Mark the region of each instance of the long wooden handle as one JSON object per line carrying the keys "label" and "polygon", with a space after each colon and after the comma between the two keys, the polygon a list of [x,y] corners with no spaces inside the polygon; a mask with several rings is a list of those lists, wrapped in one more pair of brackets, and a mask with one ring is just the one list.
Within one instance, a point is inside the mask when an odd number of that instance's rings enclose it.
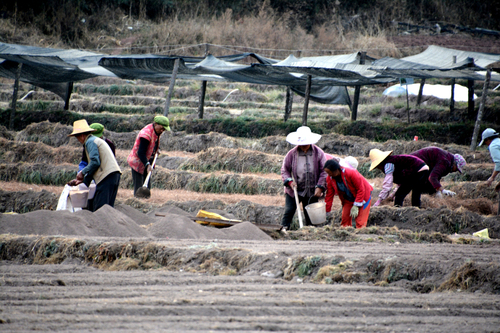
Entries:
{"label": "long wooden handle", "polygon": [[[152,171],[152,169],[148,174],[146,179],[143,185],[143,187],[147,187]],[[152,168],[153,169],[155,165],[155,163],[158,155],[156,152],[155,157],[153,161]]]}
{"label": "long wooden handle", "polygon": [[297,212],[299,221],[299,228],[302,228],[303,226],[303,222],[301,213],[299,203],[298,193],[296,187],[293,187],[295,199],[296,204],[297,208]]}

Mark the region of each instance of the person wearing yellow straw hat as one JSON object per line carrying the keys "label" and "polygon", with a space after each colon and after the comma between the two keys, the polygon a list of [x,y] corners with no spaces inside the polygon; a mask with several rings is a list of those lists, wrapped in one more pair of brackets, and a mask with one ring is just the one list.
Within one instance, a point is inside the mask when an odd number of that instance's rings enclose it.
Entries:
{"label": "person wearing yellow straw hat", "polygon": [[[127,161],[132,170],[132,176],[135,196],[137,192],[143,185],[147,177],[147,174],[152,171],[152,164],[155,156],[159,151],[160,136],[165,131],[170,131],[169,120],[166,116],[156,116],[152,124],[150,124],[141,129],[137,136],[133,147],[127,159]],[[151,187],[151,182],[149,181],[147,185],[150,190]]]}
{"label": "person wearing yellow straw hat", "polygon": [[385,173],[382,191],[379,194],[378,199],[373,206],[379,206],[382,200],[388,197],[394,183],[400,185],[395,194],[395,206],[401,207],[406,196],[411,190],[412,194],[412,206],[420,207],[421,203],[420,199],[424,184],[429,175],[429,168],[423,160],[415,156],[409,155],[392,155],[392,151],[382,151],[378,149],[372,149],[369,153],[371,164],[369,172],[376,168]]}
{"label": "person wearing yellow straw hat", "polygon": [[121,175],[121,170],[110,147],[104,140],[92,135],[95,130],[88,125],[87,120],[83,120],[74,121],[73,132],[67,136],[74,136],[78,141],[84,145],[86,156],[89,163],[85,168],[78,172],[77,177],[67,184],[71,186],[75,186],[83,183],[88,187],[93,179],[96,184],[96,190],[94,195],[92,211],[95,211],[107,204],[113,207],[117,193]]}
{"label": "person wearing yellow straw hat", "polygon": [[[294,215],[297,209],[297,204],[295,200],[294,188],[297,190],[298,200],[304,207],[311,203],[318,202],[318,198],[321,197],[326,188],[326,179],[327,175],[323,168],[326,161],[326,156],[322,149],[315,145],[321,138],[321,134],[312,133],[309,127],[303,126],[298,128],[296,132],[289,133],[285,141],[296,146],[287,153],[282,164],[281,172],[283,183],[285,187],[285,198],[286,196],[285,209],[281,223],[284,230],[289,229]],[[310,225],[312,224],[306,210],[305,210],[305,225]]]}

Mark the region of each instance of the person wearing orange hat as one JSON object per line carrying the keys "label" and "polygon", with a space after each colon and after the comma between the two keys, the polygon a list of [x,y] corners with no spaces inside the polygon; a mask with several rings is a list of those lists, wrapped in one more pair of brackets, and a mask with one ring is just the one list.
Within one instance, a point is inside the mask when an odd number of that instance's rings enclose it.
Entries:
{"label": "person wearing orange hat", "polygon": [[417,157],[412,155],[392,155],[392,151],[383,152],[378,149],[372,149],[369,153],[371,164],[369,172],[376,168],[385,173],[382,191],[379,194],[378,199],[373,206],[379,206],[382,200],[388,197],[394,183],[400,185],[395,194],[395,200],[394,205],[398,207],[403,206],[404,197],[412,191],[412,206],[420,207],[421,203],[420,199],[425,182],[429,175],[429,168],[424,161]]}
{"label": "person wearing orange hat", "polygon": [[88,125],[87,120],[82,120],[74,121],[73,132],[67,136],[74,136],[78,141],[84,145],[85,152],[89,163],[87,166],[77,173],[77,177],[69,182],[68,185],[75,186],[84,183],[88,188],[93,179],[96,184],[96,190],[94,195],[92,211],[96,211],[103,206],[107,204],[113,207],[117,193],[121,175],[121,170],[110,147],[104,140],[92,135],[95,130]]}

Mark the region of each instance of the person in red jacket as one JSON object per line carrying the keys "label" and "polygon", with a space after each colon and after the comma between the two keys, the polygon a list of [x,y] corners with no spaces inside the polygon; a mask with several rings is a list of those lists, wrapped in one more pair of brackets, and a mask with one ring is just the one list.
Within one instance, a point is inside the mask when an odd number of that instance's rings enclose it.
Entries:
{"label": "person in red jacket", "polygon": [[336,159],[330,159],[325,162],[324,171],[328,174],[327,181],[327,188],[325,200],[326,206],[326,213],[330,212],[335,194],[339,195],[342,205],[342,216],[341,227],[351,227],[353,217],[356,223],[356,228],[361,228],[366,227],[370,209],[371,194],[374,189],[363,176],[356,170],[341,166]]}

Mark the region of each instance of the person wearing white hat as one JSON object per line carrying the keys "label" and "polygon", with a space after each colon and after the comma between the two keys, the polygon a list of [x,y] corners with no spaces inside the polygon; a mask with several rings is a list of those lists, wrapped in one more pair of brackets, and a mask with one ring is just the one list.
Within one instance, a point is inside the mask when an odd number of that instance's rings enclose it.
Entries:
{"label": "person wearing white hat", "polygon": [[[285,230],[289,228],[296,210],[297,210],[297,205],[295,201],[294,188],[296,188],[298,195],[298,200],[304,207],[311,203],[316,203],[326,189],[326,179],[327,175],[323,168],[326,161],[325,154],[322,149],[315,145],[320,139],[322,135],[311,132],[310,128],[306,126],[301,126],[294,132],[288,134],[286,138],[287,142],[296,146],[289,151],[285,157],[282,165],[281,172],[283,183],[285,187],[285,195],[286,199],[285,208],[281,224]],[[312,224],[306,210],[305,211],[305,225],[310,225]]]}
{"label": "person wearing white hat", "polygon": [[482,132],[482,140],[478,146],[482,146],[484,143],[488,148],[489,152],[492,159],[495,164],[493,172],[491,176],[487,181],[488,186],[490,186],[500,171],[500,134],[491,128],[488,128]]}
{"label": "person wearing white hat", "polygon": [[96,188],[93,200],[92,212],[107,204],[113,207],[117,193],[121,175],[121,170],[111,149],[105,141],[91,134],[96,131],[88,125],[87,120],[82,120],[74,121],[73,132],[67,136],[74,136],[79,142],[83,144],[87,158],[89,162],[87,166],[77,173],[77,177],[69,182],[68,185],[75,186],[84,183],[88,188],[93,179],[96,184]]}
{"label": "person wearing white hat", "polygon": [[376,168],[385,173],[385,177],[382,190],[379,194],[378,199],[373,206],[379,206],[382,200],[388,197],[394,183],[400,185],[395,194],[395,200],[394,205],[398,207],[403,206],[404,197],[412,191],[412,206],[420,207],[421,202],[420,199],[424,184],[429,175],[429,167],[424,161],[417,157],[412,155],[391,155],[392,151],[383,152],[378,149],[372,149],[369,153],[371,164],[369,172]]}

